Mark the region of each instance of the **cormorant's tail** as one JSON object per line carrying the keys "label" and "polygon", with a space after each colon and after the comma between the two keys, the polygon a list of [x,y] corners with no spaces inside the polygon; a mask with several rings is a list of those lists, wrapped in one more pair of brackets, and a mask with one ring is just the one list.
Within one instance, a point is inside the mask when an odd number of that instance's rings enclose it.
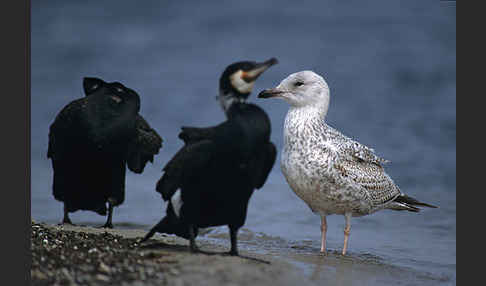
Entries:
{"label": "cormorant's tail", "polygon": [[392,204],[386,208],[396,210],[405,210],[413,212],[419,212],[421,209],[415,206],[423,206],[431,208],[437,208],[437,206],[421,202],[414,198],[403,194],[401,194],[401,195],[394,199]]}
{"label": "cormorant's tail", "polygon": [[[141,243],[146,241],[152,237],[156,232],[160,233],[173,234],[186,239],[190,239],[189,230],[189,226],[185,223],[180,220],[176,215],[173,209],[171,201],[169,203],[167,211],[167,214],[158,224],[154,226],[140,242]],[[197,236],[197,228],[194,236]]]}
{"label": "cormorant's tail", "polygon": [[152,228],[140,242],[141,243],[145,242],[146,241],[152,237],[156,232],[165,233],[167,233],[167,231],[169,224],[169,220],[167,216],[166,216],[156,225]]}

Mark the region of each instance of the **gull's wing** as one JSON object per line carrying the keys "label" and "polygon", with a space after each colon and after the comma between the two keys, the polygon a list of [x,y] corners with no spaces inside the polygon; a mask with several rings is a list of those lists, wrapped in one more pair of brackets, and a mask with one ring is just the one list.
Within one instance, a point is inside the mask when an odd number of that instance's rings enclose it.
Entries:
{"label": "gull's wing", "polygon": [[358,159],[363,161],[368,162],[374,163],[380,165],[386,163],[391,162],[376,155],[374,149],[368,147],[344,135],[332,127],[328,126],[329,130],[327,136],[331,137],[330,139],[334,142],[342,142],[336,146],[341,154],[342,155],[347,156]]}
{"label": "gull's wing", "polygon": [[384,170],[381,164],[389,162],[375,154],[373,149],[353,140],[334,129],[330,128],[330,132],[326,135],[331,137],[336,155],[332,165],[343,180],[349,179],[357,185],[366,189],[368,195],[373,204],[377,206],[394,199],[401,194],[399,189]]}
{"label": "gull's wing", "polygon": [[365,189],[373,205],[377,206],[392,200],[401,194],[400,190],[386,173],[381,165],[368,161],[364,161],[358,158],[349,159],[347,158],[339,158],[334,161],[333,167],[343,179],[349,179],[359,186]]}

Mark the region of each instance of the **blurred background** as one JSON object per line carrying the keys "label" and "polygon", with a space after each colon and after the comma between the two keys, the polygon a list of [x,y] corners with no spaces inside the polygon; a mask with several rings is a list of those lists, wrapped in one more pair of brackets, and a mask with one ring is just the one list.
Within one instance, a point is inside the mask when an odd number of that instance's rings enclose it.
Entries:
{"label": "blurred background", "polygon": [[[216,100],[220,75],[227,65],[240,60],[262,61],[275,56],[280,62],[260,77],[249,100],[266,109],[272,121],[272,139],[281,155],[283,121],[288,108],[284,101],[256,99],[256,94],[262,89],[275,86],[290,73],[310,69],[322,75],[331,88],[331,104],[326,122],[345,134],[376,150],[377,154],[391,161],[385,169],[405,193],[432,204],[439,205],[440,209],[427,209],[419,214],[387,211],[352,220],[349,250],[352,257],[372,255],[381,263],[409,270],[412,284],[456,284],[456,14],[455,1],[345,1],[263,1],[32,1],[31,20],[31,129],[31,213],[33,219],[56,224],[62,220],[62,203],[52,198],[52,164],[46,157],[49,126],[64,105],[83,96],[82,79],[85,75],[99,77],[107,81],[120,81],[141,95],[141,113],[164,139],[164,145],[153,164],[148,164],[142,176],[127,172],[125,203],[114,210],[114,227],[136,227],[148,229],[163,216],[166,207],[154,187],[163,166],[183,144],[177,137],[181,125],[212,126],[226,119]],[[310,254],[318,252],[320,243],[320,220],[289,188],[281,172],[278,159],[264,187],[251,198],[245,230],[258,245],[257,249]],[[328,220],[328,244],[330,249],[341,249],[344,223],[343,216],[330,216]],[[90,212],[76,212],[70,216],[74,223],[102,225],[106,218]],[[227,230],[212,231],[214,239]],[[310,263],[299,265],[306,268]]]}

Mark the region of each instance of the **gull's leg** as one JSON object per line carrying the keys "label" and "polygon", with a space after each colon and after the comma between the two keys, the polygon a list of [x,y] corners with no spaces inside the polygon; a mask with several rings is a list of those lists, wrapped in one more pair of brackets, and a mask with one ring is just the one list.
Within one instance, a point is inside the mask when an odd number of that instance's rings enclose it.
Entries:
{"label": "gull's leg", "polygon": [[326,239],[327,225],[326,216],[321,214],[321,248],[320,252],[322,253],[326,253]]}
{"label": "gull's leg", "polygon": [[345,216],[345,220],[344,237],[344,247],[343,245],[342,255],[345,255],[346,253],[348,241],[349,236],[350,232],[350,222],[352,214],[350,213],[346,213]]}

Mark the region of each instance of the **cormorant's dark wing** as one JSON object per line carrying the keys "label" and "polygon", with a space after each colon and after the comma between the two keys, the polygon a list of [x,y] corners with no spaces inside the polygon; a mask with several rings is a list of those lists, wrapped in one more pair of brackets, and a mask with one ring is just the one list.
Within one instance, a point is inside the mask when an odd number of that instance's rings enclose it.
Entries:
{"label": "cormorant's dark wing", "polygon": [[141,115],[137,115],[135,120],[136,132],[136,136],[133,140],[130,146],[127,163],[128,168],[133,172],[138,173],[142,173],[148,161],[153,162],[154,155],[158,154],[163,142],[162,138],[159,135],[148,123]]}
{"label": "cormorant's dark wing", "polygon": [[53,159],[57,153],[60,157],[65,152],[64,148],[68,140],[76,141],[76,139],[79,135],[80,130],[82,127],[82,121],[80,117],[86,100],[82,98],[73,101],[67,105],[59,112],[54,121],[49,128],[47,157]]}
{"label": "cormorant's dark wing", "polygon": [[211,158],[212,153],[214,149],[214,143],[210,140],[203,140],[192,144],[186,145],[179,150],[163,169],[164,173],[161,179],[157,182],[156,191],[160,193],[165,201],[171,198],[172,196],[181,186],[185,180],[189,180],[191,175],[200,173],[200,172],[207,164]]}
{"label": "cormorant's dark wing", "polygon": [[192,144],[201,140],[214,138],[217,134],[218,126],[214,127],[198,128],[200,127],[190,127],[185,126],[181,127],[182,132],[179,134],[179,138],[183,140],[186,144]]}
{"label": "cormorant's dark wing", "polygon": [[183,127],[179,137],[186,143],[174,156],[163,169],[164,173],[162,177],[158,182],[156,188],[157,192],[161,193],[164,200],[168,200],[184,182],[189,182],[193,176],[198,176],[207,171],[206,169],[212,157],[220,154],[223,148],[231,148],[231,143],[235,137],[234,132],[235,130],[229,121],[225,121],[219,125],[205,128],[187,127]]}
{"label": "cormorant's dark wing", "polygon": [[259,150],[257,154],[250,162],[248,169],[253,182],[253,186],[259,190],[264,184],[274,164],[276,159],[277,151],[275,146],[272,142],[268,142]]}
{"label": "cormorant's dark wing", "polygon": [[[129,147],[127,162],[127,167],[133,172],[138,174],[142,173],[148,161],[153,162],[154,155],[158,154],[163,142],[162,138],[159,135],[148,123],[141,115],[137,114],[135,121],[136,134]],[[86,97],[90,96],[99,91],[107,85],[107,83],[100,79],[95,77],[85,77],[83,80],[83,87]]]}

